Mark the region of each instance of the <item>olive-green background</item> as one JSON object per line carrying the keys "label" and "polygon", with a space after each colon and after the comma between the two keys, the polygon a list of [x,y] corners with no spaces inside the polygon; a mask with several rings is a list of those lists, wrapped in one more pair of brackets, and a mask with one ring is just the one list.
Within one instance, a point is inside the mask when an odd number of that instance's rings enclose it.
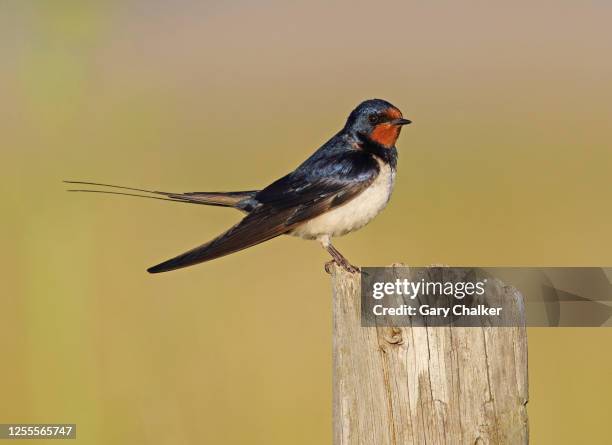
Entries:
{"label": "olive-green background", "polygon": [[[120,197],[65,193],[61,179],[93,180],[174,191],[229,190],[261,187],[292,169],[343,125],[345,117],[359,101],[376,96],[390,100],[415,122],[401,134],[398,182],[388,209],[366,228],[336,243],[356,265],[382,265],[400,261],[408,264],[612,266],[611,232],[612,6],[606,1],[430,2],[155,2],[9,1],[0,2],[0,127],[2,154],[2,197],[0,333],[0,422],[77,422],[80,444],[323,444],[331,442],[331,327],[329,278],[322,270],[328,255],[316,244],[284,237],[204,265],[161,275],[147,275],[145,268],[213,237],[240,217],[232,210]],[[609,443],[609,409],[612,397],[612,329],[529,329],[530,425],[533,444]]]}

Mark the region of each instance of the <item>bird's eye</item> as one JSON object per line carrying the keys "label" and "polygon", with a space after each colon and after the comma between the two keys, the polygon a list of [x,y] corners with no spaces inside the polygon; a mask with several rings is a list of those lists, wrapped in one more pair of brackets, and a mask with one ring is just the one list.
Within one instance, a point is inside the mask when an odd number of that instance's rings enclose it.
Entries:
{"label": "bird's eye", "polygon": [[379,122],[380,119],[378,115],[376,114],[372,114],[370,115],[369,115],[368,119],[371,124],[375,124]]}

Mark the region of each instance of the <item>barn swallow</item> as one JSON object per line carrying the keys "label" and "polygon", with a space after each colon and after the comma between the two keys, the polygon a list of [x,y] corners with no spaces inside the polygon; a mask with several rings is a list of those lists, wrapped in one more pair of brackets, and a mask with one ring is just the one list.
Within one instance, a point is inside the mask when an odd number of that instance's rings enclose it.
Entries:
{"label": "barn swallow", "polygon": [[147,272],[158,273],[178,269],[218,258],[258,244],[284,234],[317,241],[327,250],[335,262],[351,273],[358,271],[331,243],[332,238],[352,232],[366,225],[387,205],[393,189],[398,157],[395,145],[403,125],[410,124],[410,120],[404,119],[399,109],[385,100],[374,99],[362,102],[350,114],[342,129],[292,172],[260,190],[229,192],[206,192],[172,193],[80,181],[64,181],[68,183],[112,187],[118,189],[148,193],[154,196],[106,190],[69,190],[127,195],[215,206],[236,208],[246,214],[242,220],[225,232],[208,242],[182,254],[149,268]]}

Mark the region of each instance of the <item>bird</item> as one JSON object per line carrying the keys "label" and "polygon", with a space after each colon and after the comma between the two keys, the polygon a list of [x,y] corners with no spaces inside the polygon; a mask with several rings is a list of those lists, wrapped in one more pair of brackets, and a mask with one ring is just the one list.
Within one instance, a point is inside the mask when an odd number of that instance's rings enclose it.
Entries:
{"label": "bird", "polygon": [[[199,192],[175,193],[83,181],[64,180],[68,184],[109,187],[126,191],[86,189],[71,189],[67,191],[119,194],[188,203],[235,208],[246,215],[239,222],[208,242],[147,269],[152,274],[175,270],[212,260],[256,245],[284,234],[319,242],[332,257],[332,261],[350,273],[357,273],[360,269],[349,262],[332,244],[332,238],[344,235],[359,229],[367,224],[387,206],[393,190],[397,167],[398,153],[395,145],[403,126],[411,123],[396,106],[383,99],[371,99],[362,102],[350,113],[343,128],[317,150],[294,170],[262,189],[230,192]],[[130,193],[136,191],[150,195]]]}

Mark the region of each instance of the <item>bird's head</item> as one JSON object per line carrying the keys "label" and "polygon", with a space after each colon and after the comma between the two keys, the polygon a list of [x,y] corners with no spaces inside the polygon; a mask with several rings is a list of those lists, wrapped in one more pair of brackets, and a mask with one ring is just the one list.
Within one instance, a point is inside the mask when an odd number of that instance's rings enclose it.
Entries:
{"label": "bird's head", "polygon": [[404,119],[399,109],[388,102],[380,99],[373,99],[362,102],[354,109],[349,116],[346,124],[344,130],[353,133],[385,147],[390,148],[394,146],[403,125],[410,124],[410,120]]}

